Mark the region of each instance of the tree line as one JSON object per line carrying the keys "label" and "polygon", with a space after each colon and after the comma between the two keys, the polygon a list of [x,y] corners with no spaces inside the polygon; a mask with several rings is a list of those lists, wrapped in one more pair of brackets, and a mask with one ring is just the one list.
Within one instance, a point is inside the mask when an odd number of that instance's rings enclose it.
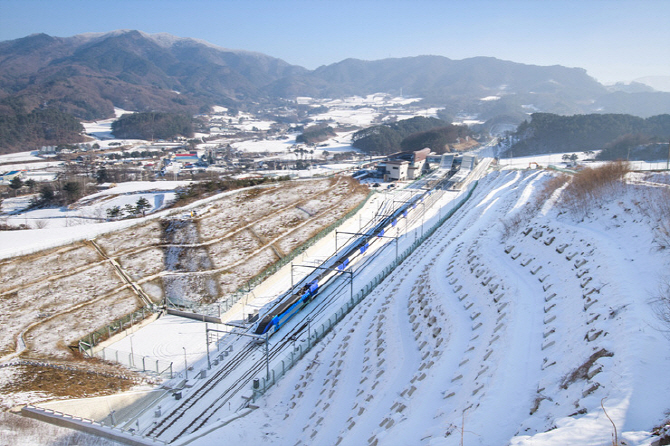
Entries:
{"label": "tree line", "polygon": [[28,113],[24,111],[21,101],[6,99],[0,102],[0,154],[10,153],[28,149],[35,149],[43,146],[84,141],[84,129],[80,122],[72,115],[52,108],[35,109]]}
{"label": "tree line", "polygon": [[563,116],[546,113],[533,113],[530,121],[525,120],[509,138],[514,142],[507,151],[515,156],[576,151],[604,150],[600,156],[604,159],[623,159],[629,148],[642,144],[667,142],[670,137],[670,115],[666,114],[645,118],[623,114],[598,114]]}
{"label": "tree line", "polygon": [[449,151],[448,144],[454,144],[458,138],[472,135],[467,126],[457,126],[436,118],[428,118],[419,116],[386,124],[374,126],[358,131],[352,135],[353,147],[367,153],[374,153],[386,155],[403,150],[419,150],[427,147],[439,154]]}
{"label": "tree line", "polygon": [[312,144],[316,144],[324,141],[331,137],[335,136],[336,134],[333,128],[329,126],[325,125],[314,125],[304,129],[302,134],[296,137],[296,143]]}
{"label": "tree line", "polygon": [[194,132],[194,126],[193,119],[190,115],[183,114],[156,112],[145,112],[141,113],[125,114],[112,123],[112,132],[116,138],[139,139],[149,140],[160,139],[170,139],[177,136],[181,136],[189,138],[193,136]]}

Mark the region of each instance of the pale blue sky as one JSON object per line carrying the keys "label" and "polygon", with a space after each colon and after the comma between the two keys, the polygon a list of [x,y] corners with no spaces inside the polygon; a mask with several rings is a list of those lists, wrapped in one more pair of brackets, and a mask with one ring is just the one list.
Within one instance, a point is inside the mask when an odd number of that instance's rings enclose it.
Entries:
{"label": "pale blue sky", "polygon": [[488,56],[529,64],[581,67],[601,82],[627,81],[644,76],[670,76],[670,0],[413,0],[108,0],[0,0],[0,41],[14,39],[41,32],[54,36],[65,37],[86,32],[105,32],[117,29],[136,29],[150,33],[166,32],[177,36],[199,38],[223,47],[256,51],[311,69],[351,57],[366,60],[432,54],[457,59],[479,56]]}

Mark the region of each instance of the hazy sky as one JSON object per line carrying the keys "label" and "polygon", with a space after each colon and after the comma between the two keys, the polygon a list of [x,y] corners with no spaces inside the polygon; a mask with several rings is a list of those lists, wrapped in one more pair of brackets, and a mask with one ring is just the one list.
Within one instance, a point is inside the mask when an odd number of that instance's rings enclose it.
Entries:
{"label": "hazy sky", "polygon": [[0,41],[15,39],[39,32],[62,37],[88,32],[105,32],[117,29],[136,29],[150,33],[166,32],[177,36],[199,38],[223,47],[261,52],[310,69],[352,57],[367,60],[420,55],[440,55],[455,59],[484,56],[537,65],[560,65],[585,68],[589,74],[604,83],[626,81],[645,76],[670,76],[670,0],[370,0],[50,0],[0,0]]}

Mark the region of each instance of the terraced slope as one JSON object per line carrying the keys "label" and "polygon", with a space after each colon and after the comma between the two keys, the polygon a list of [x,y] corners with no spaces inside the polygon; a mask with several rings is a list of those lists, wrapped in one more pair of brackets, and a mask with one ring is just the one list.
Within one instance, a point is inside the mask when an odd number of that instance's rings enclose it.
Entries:
{"label": "terraced slope", "polygon": [[[612,425],[601,408],[601,401],[627,444],[645,444],[645,434],[662,421],[668,405],[670,350],[650,301],[668,264],[668,257],[653,247],[654,216],[640,204],[650,185],[626,186],[595,208],[586,220],[578,219],[554,207],[556,196],[549,198],[542,192],[547,172],[494,172],[481,181],[472,198],[401,266],[338,325],[336,329],[271,391],[259,410],[194,444],[204,445],[219,438],[253,442],[269,441],[276,444],[458,445],[463,437],[465,445],[554,444],[602,445],[611,443]],[[518,226],[503,224],[516,218]]]}

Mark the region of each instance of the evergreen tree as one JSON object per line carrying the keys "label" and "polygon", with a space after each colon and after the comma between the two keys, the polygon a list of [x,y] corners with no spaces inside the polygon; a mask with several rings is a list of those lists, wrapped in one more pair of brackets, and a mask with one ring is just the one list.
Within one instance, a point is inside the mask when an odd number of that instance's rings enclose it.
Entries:
{"label": "evergreen tree", "polygon": [[9,186],[15,193],[15,197],[19,188],[23,187],[23,182],[19,176],[15,176],[10,182]]}
{"label": "evergreen tree", "polygon": [[119,206],[115,206],[111,208],[108,208],[106,211],[107,216],[111,219],[115,219],[121,214],[121,210]]}
{"label": "evergreen tree", "polygon": [[129,216],[133,216],[137,214],[137,208],[131,204],[129,203],[125,205],[123,209],[125,213]]}
{"label": "evergreen tree", "polygon": [[36,181],[32,179],[28,179],[24,184],[29,188],[30,192],[32,192],[37,183],[36,182]]}
{"label": "evergreen tree", "polygon": [[48,185],[45,185],[40,188],[40,202],[45,205],[49,205],[53,203],[55,199],[55,193],[52,187]]}
{"label": "evergreen tree", "polygon": [[65,183],[63,187],[63,191],[66,196],[66,202],[71,203],[77,200],[80,196],[81,192],[81,188],[79,183],[74,181],[70,181]]}
{"label": "evergreen tree", "polygon": [[108,173],[105,167],[101,167],[101,168],[97,170],[95,176],[96,180],[99,184],[106,183],[108,180]]}
{"label": "evergreen tree", "polygon": [[151,208],[151,206],[148,200],[144,197],[140,197],[136,203],[136,210],[138,214],[141,213],[144,217],[145,215],[145,211],[150,208]]}

